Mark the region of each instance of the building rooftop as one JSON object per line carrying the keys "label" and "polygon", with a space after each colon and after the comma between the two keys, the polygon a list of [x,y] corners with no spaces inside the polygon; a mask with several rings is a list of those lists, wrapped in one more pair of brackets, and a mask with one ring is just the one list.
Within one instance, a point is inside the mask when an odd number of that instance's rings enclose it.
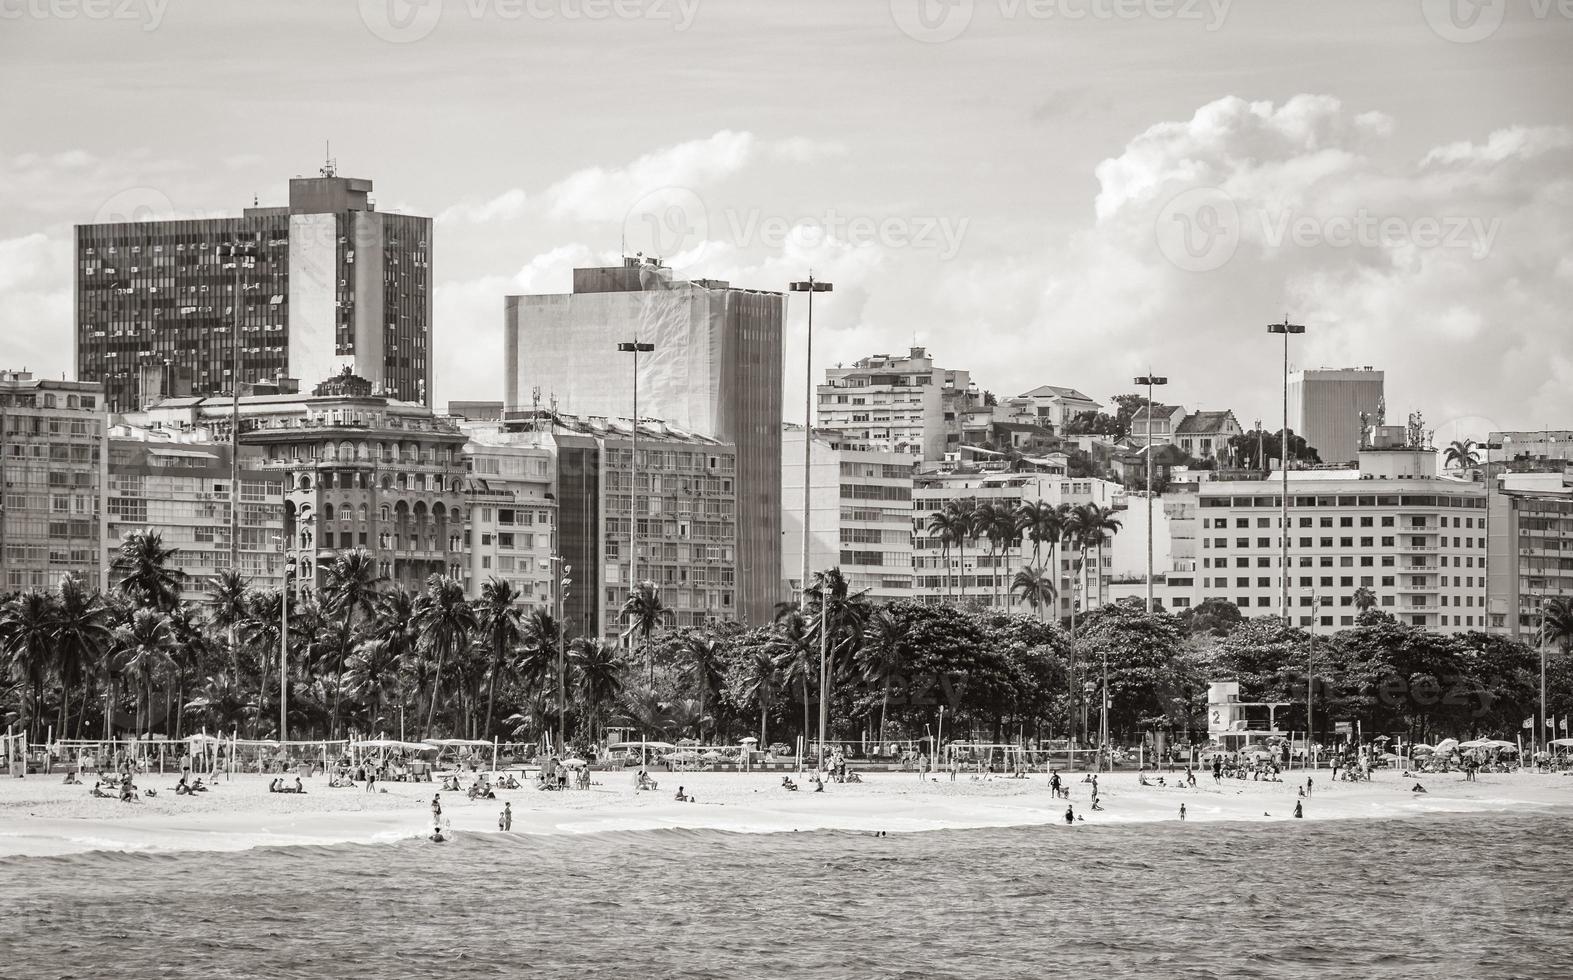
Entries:
{"label": "building rooftop", "polygon": [[1228,423],[1233,422],[1238,427],[1231,410],[1222,411],[1200,411],[1189,414],[1177,427],[1176,433],[1183,435],[1201,435],[1220,434],[1226,430]]}
{"label": "building rooftop", "polygon": [[1055,396],[1083,400],[1091,402],[1096,400],[1074,388],[1051,385],[1043,385],[1024,393],[1018,397],[1030,398]]}

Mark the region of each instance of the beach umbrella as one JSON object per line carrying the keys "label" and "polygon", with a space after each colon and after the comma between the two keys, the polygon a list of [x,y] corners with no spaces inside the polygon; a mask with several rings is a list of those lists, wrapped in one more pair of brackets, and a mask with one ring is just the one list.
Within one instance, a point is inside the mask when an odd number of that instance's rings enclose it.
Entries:
{"label": "beach umbrella", "polygon": [[740,739],[740,744],[757,744],[759,740],[756,737],[748,736]]}
{"label": "beach umbrella", "polygon": [[1567,747],[1573,747],[1573,738],[1563,738],[1552,740],[1547,744],[1554,746]]}
{"label": "beach umbrella", "polygon": [[1446,753],[1451,752],[1459,748],[1459,743],[1457,739],[1451,738],[1446,738],[1437,743],[1434,750],[1439,753]]}
{"label": "beach umbrella", "polygon": [[569,758],[561,760],[561,764],[567,768],[574,769],[583,768],[586,764],[585,760],[577,758]]}

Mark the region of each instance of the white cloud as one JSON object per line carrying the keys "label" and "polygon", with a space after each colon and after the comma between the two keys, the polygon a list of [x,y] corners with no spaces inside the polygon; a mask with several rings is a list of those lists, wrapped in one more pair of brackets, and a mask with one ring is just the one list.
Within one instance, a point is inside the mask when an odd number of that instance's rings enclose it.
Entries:
{"label": "white cloud", "polygon": [[643,155],[621,167],[605,168],[597,166],[579,170],[553,185],[546,192],[548,212],[553,218],[592,221],[622,221],[631,207],[642,197],[663,188],[696,188],[733,175],[750,162],[757,150],[757,140],[750,132],[723,130],[707,138],[684,142]]}
{"label": "white cloud", "polygon": [[495,221],[511,220],[524,214],[529,198],[522,189],[510,189],[486,201],[477,203],[464,203],[453,205],[439,212],[434,221],[441,223],[459,223],[480,224]]}

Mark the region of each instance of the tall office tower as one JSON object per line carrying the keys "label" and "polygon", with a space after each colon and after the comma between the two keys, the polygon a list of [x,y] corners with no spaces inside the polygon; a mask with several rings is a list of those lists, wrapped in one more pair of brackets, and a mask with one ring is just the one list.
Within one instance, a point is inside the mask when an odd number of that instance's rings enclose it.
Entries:
{"label": "tall office tower", "polygon": [[[501,421],[458,421],[468,439],[464,452],[470,475],[464,491],[469,502],[467,592],[477,598],[487,582],[496,577],[509,582],[520,594],[520,603],[526,611],[545,611],[556,615],[557,588],[563,573],[552,566],[557,554],[556,448],[548,431],[508,431]],[[454,403],[450,403],[450,415],[455,417]]]}
{"label": "tall office tower", "polygon": [[937,368],[924,347],[913,347],[904,358],[879,353],[859,360],[850,368],[827,368],[825,382],[816,388],[818,428],[835,430],[842,447],[912,454],[930,462],[940,460],[960,445],[962,428],[957,414],[966,405],[970,377],[968,371]]}
{"label": "tall office tower", "polygon": [[[288,207],[247,207],[240,217],[77,225],[75,364],[79,379],[102,382],[111,412],[133,411],[166,397],[230,393],[235,329],[239,320],[241,384],[291,377],[312,385],[346,367],[399,400],[431,404],[431,219],[375,211],[370,180],[339,177],[327,166],[319,177],[291,179]],[[237,263],[218,252],[235,242],[253,246],[254,258]]]}
{"label": "tall office tower", "polygon": [[98,384],[36,379],[29,372],[0,371],[0,516],[0,592],[57,588],[62,575],[77,574],[90,589],[100,587],[103,567],[102,496],[105,479],[105,418],[101,388]]}
{"label": "tall office tower", "polygon": [[[205,602],[220,573],[230,568],[231,445],[224,441],[214,442],[205,429],[172,430],[121,423],[111,428],[109,436],[105,547],[111,582],[122,542],[132,533],[148,528],[159,532],[165,545],[177,549],[171,565],[184,573],[180,595],[185,601]],[[279,470],[265,471],[262,451],[254,446],[241,446],[241,487],[239,569],[251,589],[277,590],[285,580],[282,548],[284,476]]]}
{"label": "tall office tower", "polygon": [[[1362,412],[1368,417],[1367,425],[1380,424],[1378,418],[1384,411],[1384,372],[1367,367],[1356,368],[1303,370],[1291,373],[1289,380],[1289,426],[1296,434],[1304,437],[1310,446],[1316,449],[1323,463],[1350,463],[1356,460],[1361,448]],[[1270,430],[1278,423],[1270,418],[1263,423]]]}
{"label": "tall office tower", "polygon": [[[641,420],[662,420],[676,429],[736,446],[737,514],[737,604],[729,614],[751,624],[768,623],[781,596],[781,459],[783,298],[781,293],[741,289],[717,280],[677,280],[655,259],[627,258],[621,266],[575,269],[572,293],[508,296],[505,328],[506,406],[511,412],[532,409],[537,391],[565,412],[583,416],[629,417],[634,407],[634,363],[637,356],[638,414]],[[619,345],[637,341],[654,349],[637,353],[619,352]]]}

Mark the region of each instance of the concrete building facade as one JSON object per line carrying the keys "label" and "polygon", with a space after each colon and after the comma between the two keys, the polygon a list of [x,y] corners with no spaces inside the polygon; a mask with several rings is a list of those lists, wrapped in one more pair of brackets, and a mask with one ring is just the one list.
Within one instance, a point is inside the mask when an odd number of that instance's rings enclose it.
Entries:
{"label": "concrete building facade", "polygon": [[0,371],[0,536],[0,592],[56,588],[62,575],[76,574],[91,588],[102,585],[105,566],[102,496],[107,477],[106,418],[100,384],[38,379],[26,371]]}
{"label": "concrete building facade", "polygon": [[674,430],[736,448],[725,454],[736,469],[725,478],[733,484],[739,533],[731,573],[735,575],[727,616],[753,624],[769,622],[781,597],[781,513],[782,325],[785,305],[781,293],[737,288],[718,280],[677,280],[657,260],[630,258],[618,267],[575,269],[572,293],[508,296],[505,307],[506,408],[512,413],[533,409],[536,393],[563,412],[581,417],[626,418],[633,410],[635,358],[617,345],[637,340],[655,349],[637,355],[638,414],[642,420],[660,419]]}
{"label": "concrete building facade", "polygon": [[1019,397],[1030,401],[1035,406],[1038,423],[1050,426],[1054,432],[1063,434],[1065,425],[1083,412],[1097,412],[1103,410],[1100,403],[1076,389],[1052,385],[1044,385],[1024,393]]}
{"label": "concrete building facade", "polygon": [[[810,574],[838,566],[854,591],[865,592],[871,601],[883,602],[913,597],[912,490],[916,459],[909,454],[839,449],[833,431],[815,431],[810,448]],[[793,595],[801,588],[804,468],[804,427],[788,424],[783,434],[783,574]]]}
{"label": "concrete building facade", "polygon": [[1537,643],[1542,607],[1549,597],[1573,597],[1573,470],[1560,473],[1504,474],[1489,495],[1489,570],[1488,603],[1491,630]]}
{"label": "concrete building facade", "polygon": [[558,503],[556,493],[557,464],[555,444],[548,432],[530,431],[509,432],[499,423],[460,423],[468,439],[464,450],[470,476],[464,483],[468,522],[468,562],[465,573],[466,589],[472,597],[479,597],[483,585],[493,577],[509,581],[520,593],[523,608],[556,613],[558,580],[562,577],[552,559],[557,558]]}
{"label": "concrete building facade", "polygon": [[938,461],[961,440],[962,425],[958,414],[966,408],[970,381],[969,371],[938,368],[924,347],[912,347],[905,357],[879,354],[859,359],[851,368],[827,368],[825,382],[816,387],[816,427],[836,431],[839,442],[847,448],[914,455],[925,461]]}
{"label": "concrete building facade", "polygon": [[[241,385],[293,377],[311,383],[347,367],[398,399],[429,404],[432,375],[432,219],[375,211],[370,180],[338,177],[327,167],[321,176],[291,179],[287,207],[249,207],[238,217],[80,225],[76,226],[75,361],[78,378],[102,382],[111,411],[133,411],[165,397],[216,395],[231,392],[236,321],[239,325]],[[252,247],[255,256],[238,264],[218,251],[237,242]]]}
{"label": "concrete building facade", "polygon": [[[1289,425],[1294,433],[1305,438],[1308,444],[1317,450],[1323,463],[1352,463],[1359,457],[1363,427],[1379,421],[1385,413],[1384,372],[1368,367],[1338,369],[1312,369],[1292,372],[1289,379]],[[1266,425],[1271,429],[1275,423],[1270,421]],[[1362,413],[1369,420],[1362,423]]]}
{"label": "concrete building facade", "polygon": [[[1290,471],[1289,588],[1292,618],[1303,627],[1344,628],[1356,624],[1358,590],[1370,589],[1380,610],[1394,615],[1400,622],[1444,633],[1480,629],[1486,626],[1486,500],[1481,485],[1436,475],[1434,451],[1422,448],[1394,448],[1361,452],[1359,470]],[[1214,480],[1199,485],[1198,572],[1197,603],[1213,598],[1234,602],[1246,616],[1278,615],[1281,593],[1280,476],[1274,473],[1264,480]]]}
{"label": "concrete building facade", "polygon": [[[317,385],[312,394],[246,395],[240,402],[241,443],[261,448],[263,471],[282,475],[285,486],[286,571],[294,575],[296,589],[319,589],[324,581],[324,568],[339,553],[357,547],[370,551],[388,586],[417,591],[433,573],[463,579],[467,570],[464,435],[452,421],[434,415],[429,408],[374,393],[371,381],[346,373]],[[188,430],[206,427],[217,442],[230,438],[231,399],[168,399],[130,417],[133,423]]]}
{"label": "concrete building facade", "polygon": [[[106,564],[111,582],[115,579],[114,564],[126,536],[149,527],[159,532],[165,545],[177,549],[172,564],[183,572],[182,599],[194,602],[204,602],[222,570],[231,568],[231,446],[226,442],[214,443],[202,429],[180,431],[145,428],[122,423],[110,429],[108,475],[104,507],[106,518]],[[261,449],[242,445],[238,569],[252,589],[277,590],[284,582],[283,522],[283,475],[264,468]]]}

